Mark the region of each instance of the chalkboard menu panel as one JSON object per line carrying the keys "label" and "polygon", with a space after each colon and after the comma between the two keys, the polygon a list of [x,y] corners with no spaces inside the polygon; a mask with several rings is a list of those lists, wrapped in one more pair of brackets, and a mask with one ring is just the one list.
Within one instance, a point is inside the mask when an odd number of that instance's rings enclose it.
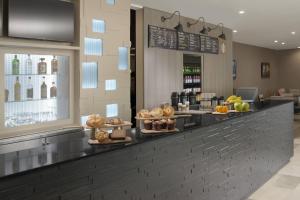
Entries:
{"label": "chalkboard menu panel", "polygon": [[186,51],[189,51],[205,53],[218,54],[219,52],[219,42],[218,38],[211,37],[206,35],[194,34],[192,33],[178,32],[175,30],[163,28],[155,26],[149,25],[148,28],[148,36],[149,34],[148,43],[148,47],[155,47],[167,49]]}
{"label": "chalkboard menu panel", "polygon": [[167,49],[172,49],[177,50],[177,31],[169,29],[157,27],[155,26],[150,25],[148,26],[149,42],[149,47],[157,47]]}
{"label": "chalkboard menu panel", "polygon": [[201,48],[199,47],[201,46],[200,43],[200,36],[197,34],[189,33],[189,49],[188,49],[189,51],[200,52]]}
{"label": "chalkboard menu panel", "polygon": [[219,40],[216,38],[204,35],[200,35],[200,42],[201,46],[200,51],[204,53],[218,54],[219,52]]}
{"label": "chalkboard menu panel", "polygon": [[187,33],[182,32],[178,32],[178,50],[189,50],[189,34]]}

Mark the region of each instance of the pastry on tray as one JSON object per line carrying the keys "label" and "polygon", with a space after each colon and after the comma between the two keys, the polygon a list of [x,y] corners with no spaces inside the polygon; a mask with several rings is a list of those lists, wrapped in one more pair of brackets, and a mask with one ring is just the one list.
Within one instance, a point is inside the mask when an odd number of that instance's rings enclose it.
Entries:
{"label": "pastry on tray", "polygon": [[137,117],[142,118],[151,118],[151,114],[150,114],[149,110],[144,109],[140,111],[137,115]]}
{"label": "pastry on tray", "polygon": [[109,140],[109,136],[108,132],[101,130],[100,130],[96,132],[95,135],[96,140],[98,140],[101,144],[101,142],[105,142],[105,141]]}
{"label": "pastry on tray", "polygon": [[161,121],[154,121],[153,123],[153,127],[155,131],[161,131],[161,127],[162,125]]}
{"label": "pastry on tray", "polygon": [[125,140],[126,138],[126,131],[122,129],[118,129],[116,130],[112,130],[114,131],[110,134],[110,138],[113,140]]}
{"label": "pastry on tray", "polygon": [[167,122],[167,126],[168,130],[174,130],[175,129],[176,121],[171,119],[168,119]]}
{"label": "pastry on tray", "polygon": [[171,106],[165,106],[163,110],[163,115],[166,117],[170,117],[174,115],[175,111],[173,107]]}
{"label": "pastry on tray", "polygon": [[100,116],[101,115],[96,115],[94,114],[89,116],[87,121],[86,124],[88,127],[93,128],[100,128],[105,124],[106,120],[105,118]]}
{"label": "pastry on tray", "polygon": [[163,116],[163,109],[159,108],[154,108],[150,113],[152,117],[157,118],[159,118]]}
{"label": "pastry on tray", "polygon": [[144,123],[144,128],[147,130],[152,130],[152,121],[150,120],[145,120]]}
{"label": "pastry on tray", "polygon": [[167,120],[163,119],[159,122],[161,122],[161,129],[167,129]]}
{"label": "pastry on tray", "polygon": [[110,119],[108,123],[108,124],[115,125],[120,125],[124,124],[124,121],[122,119],[118,118],[113,118],[115,119]]}

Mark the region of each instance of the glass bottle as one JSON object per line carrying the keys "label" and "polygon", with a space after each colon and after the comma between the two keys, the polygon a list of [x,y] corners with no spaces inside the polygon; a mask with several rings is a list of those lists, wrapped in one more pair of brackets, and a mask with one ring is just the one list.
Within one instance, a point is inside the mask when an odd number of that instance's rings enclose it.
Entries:
{"label": "glass bottle", "polygon": [[28,54],[28,58],[26,59],[25,66],[25,74],[32,74],[33,73],[32,70],[32,60],[30,56],[30,54]]}
{"label": "glass bottle", "polygon": [[5,102],[8,102],[9,96],[9,90],[7,89],[5,89]]}
{"label": "glass bottle", "polygon": [[47,99],[47,86],[45,82],[45,77],[43,77],[43,82],[41,86],[41,99]]}
{"label": "glass bottle", "polygon": [[33,98],[33,84],[31,82],[31,77],[28,77],[28,83],[26,93],[27,99],[32,100]]}
{"label": "glass bottle", "polygon": [[51,73],[53,74],[57,74],[58,72],[58,59],[57,61],[56,56],[53,56],[53,59],[51,61]]}
{"label": "glass bottle", "polygon": [[56,98],[57,96],[57,88],[54,81],[53,83],[52,81],[52,87],[50,89],[50,97],[52,98]]}
{"label": "glass bottle", "polygon": [[20,73],[20,62],[18,58],[17,59],[17,55],[15,55],[13,60],[12,63],[12,74],[15,75],[19,75]]}
{"label": "glass bottle", "polygon": [[14,100],[17,101],[21,101],[21,85],[19,81],[19,77],[17,75],[16,80],[16,81],[14,85]]}
{"label": "glass bottle", "polygon": [[41,58],[39,63],[38,64],[38,74],[47,74],[47,63],[45,62],[45,58]]}

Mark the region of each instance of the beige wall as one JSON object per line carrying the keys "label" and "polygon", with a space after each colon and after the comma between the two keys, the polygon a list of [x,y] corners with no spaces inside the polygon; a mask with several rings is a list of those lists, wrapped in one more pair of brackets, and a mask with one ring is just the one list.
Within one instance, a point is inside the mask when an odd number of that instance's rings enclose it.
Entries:
{"label": "beige wall", "polygon": [[300,89],[300,80],[299,82],[300,74],[300,49],[296,49],[294,50],[289,50],[279,51],[280,58],[279,65],[280,65],[279,72],[279,87],[282,87],[290,89]]}
{"label": "beige wall", "polygon": [[[280,69],[279,60],[280,60],[278,51],[249,45],[233,42],[233,57],[237,62],[237,78],[234,82],[234,88],[243,87],[257,87],[260,89],[260,93],[262,93],[266,96],[270,96],[276,91],[279,86],[279,74],[281,73]],[[271,75],[270,79],[261,79],[261,62],[269,62],[271,65]]]}
{"label": "beige wall", "polygon": [[[142,107],[151,108],[159,105],[165,102],[170,102],[170,96],[172,91],[182,91],[183,87],[183,71],[182,67],[183,63],[183,52],[181,51],[168,50],[156,48],[148,48],[148,24],[168,28],[173,28],[178,24],[177,16],[173,19],[164,23],[161,22],[161,16],[167,16],[171,14],[149,8],[145,8],[142,10],[138,11],[138,16],[143,16],[143,27],[137,30],[137,34],[143,34],[143,40],[137,41],[137,52],[144,51],[144,59],[137,63],[137,74],[143,74],[144,76],[143,85],[138,86],[137,93],[137,109],[141,109]],[[204,75],[203,91],[208,92],[217,92],[217,94],[227,96],[232,94],[233,84],[231,71],[232,55],[232,32],[228,29],[224,29],[228,40],[226,41],[227,47],[226,54],[215,55],[205,54],[198,54],[203,56],[204,64]],[[198,25],[188,29],[186,25],[187,21],[193,21],[193,19],[182,17],[181,21],[185,31],[193,33],[199,33],[201,27]],[[212,36],[216,36],[221,33],[218,30],[209,34]],[[141,45],[138,43],[144,43]]]}
{"label": "beige wall", "polygon": [[[130,98],[130,65],[128,62],[128,70],[122,71],[118,69],[118,47],[127,47],[129,53],[131,44],[130,41],[130,0],[117,0],[115,5],[108,5],[105,0],[81,0],[81,41],[80,45],[81,49],[80,54],[81,62],[98,62],[98,80],[99,78],[98,88],[94,89],[80,89],[80,115],[89,115],[94,113],[98,113],[106,117],[106,105],[111,104],[118,104],[118,116],[129,121],[131,117]],[[84,55],[84,37],[97,38],[102,39],[103,45],[103,56],[90,56]],[[94,33],[92,30],[92,19],[100,19],[105,21],[105,33]],[[117,90],[113,91],[105,91],[105,80],[117,80]]]}

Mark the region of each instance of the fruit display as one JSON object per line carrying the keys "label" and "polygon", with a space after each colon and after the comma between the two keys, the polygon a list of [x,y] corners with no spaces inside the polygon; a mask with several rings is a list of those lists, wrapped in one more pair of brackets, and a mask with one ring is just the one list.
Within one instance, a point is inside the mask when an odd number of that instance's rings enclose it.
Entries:
{"label": "fruit display", "polygon": [[233,95],[229,97],[228,97],[226,101],[228,103],[233,104],[238,103],[242,103],[243,102],[241,97],[238,97],[234,95]]}
{"label": "fruit display", "polygon": [[226,106],[216,106],[216,107],[215,111],[219,113],[228,113],[228,107]]}
{"label": "fruit display", "polygon": [[250,107],[249,103],[243,102],[241,103],[239,102],[234,104],[234,109],[239,112],[249,112],[250,108]]}

